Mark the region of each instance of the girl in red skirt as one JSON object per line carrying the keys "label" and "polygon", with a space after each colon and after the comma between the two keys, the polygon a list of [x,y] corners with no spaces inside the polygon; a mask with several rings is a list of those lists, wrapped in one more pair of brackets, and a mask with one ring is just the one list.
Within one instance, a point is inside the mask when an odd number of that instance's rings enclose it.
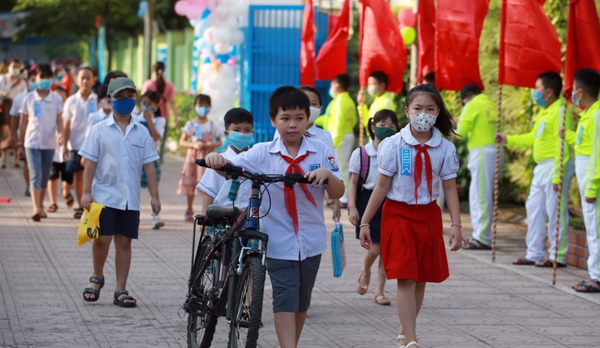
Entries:
{"label": "girl in red skirt", "polygon": [[443,228],[441,212],[436,202],[439,195],[440,181],[442,182],[447,204],[452,220],[449,242],[451,251],[458,251],[465,242],[462,237],[458,196],[455,181],[459,163],[454,145],[442,137],[453,134],[453,121],[437,89],[430,85],[423,84],[411,89],[407,95],[405,111],[410,123],[397,134],[384,140],[378,148],[379,178],[359,225],[361,246],[369,250],[372,243],[370,225],[371,220],[384,200],[381,227],[381,255],[388,280],[397,278],[397,306],[401,327],[398,337],[399,346],[405,348],[418,348],[416,333],[416,319],[422,304],[427,282],[441,282],[448,278],[449,274],[443,235]]}

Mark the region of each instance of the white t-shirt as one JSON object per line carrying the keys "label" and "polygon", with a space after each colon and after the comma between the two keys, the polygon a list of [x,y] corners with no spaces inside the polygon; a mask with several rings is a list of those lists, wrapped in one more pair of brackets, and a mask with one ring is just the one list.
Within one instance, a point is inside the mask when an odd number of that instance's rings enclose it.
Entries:
{"label": "white t-shirt", "polygon": [[[198,140],[202,140],[202,138],[208,134],[213,133],[213,142],[222,135],[221,131],[211,119],[206,124],[200,124],[193,120],[191,120],[186,122],[185,126],[180,130],[186,133],[194,139]],[[187,141],[192,141],[192,138]]]}
{"label": "white t-shirt", "polygon": [[[293,221],[286,208],[283,183],[271,184],[268,188],[270,195],[265,192],[262,197],[262,202],[259,215],[263,216],[269,211],[267,215],[261,219],[261,231],[269,235],[268,257],[277,259],[301,261],[307,258],[322,254],[327,248],[327,231],[324,218],[324,186],[318,189],[306,185],[307,189],[313,196],[316,206],[311,203],[298,183],[294,187],[298,216],[299,232],[295,233],[293,226]],[[232,160],[233,164],[237,165],[253,173],[274,174],[284,174],[290,165],[283,159],[282,154],[291,157],[281,138],[270,142],[256,144],[247,151],[240,154]],[[331,171],[335,177],[341,180],[341,172],[334,158],[333,151],[320,141],[303,137],[298,153],[298,157],[309,154],[299,165],[305,173],[320,168],[325,168]]]}
{"label": "white t-shirt", "polygon": [[[365,150],[369,158],[369,168],[367,174],[366,180],[363,184],[363,188],[367,190],[373,190],[377,182],[379,171],[378,173],[377,151],[374,146],[373,142],[369,142],[369,143],[365,145]],[[353,151],[350,161],[349,165],[349,169],[350,173],[356,174],[360,176],[361,170],[361,151],[360,147]]]}
{"label": "white t-shirt", "polygon": [[[305,135],[310,138],[321,141],[331,149],[335,154],[335,149],[332,138],[331,133],[318,127],[313,124],[313,126],[306,130]],[[275,130],[273,140],[276,140],[279,136],[278,130]]]}
{"label": "white t-shirt", "polygon": [[[155,146],[158,148],[160,147],[161,141],[164,135],[166,124],[166,120],[164,117],[160,116],[154,116],[152,120],[155,128],[160,136],[160,139],[154,142]],[[134,116],[132,115],[136,120],[136,121],[141,123],[146,121],[145,117],[144,117],[143,113],[139,113]]]}
{"label": "white t-shirt", "polygon": [[71,124],[70,131],[70,137],[68,147],[72,150],[79,150],[84,142],[87,130],[89,114],[96,112],[98,109],[98,104],[97,95],[93,92],[88,96],[87,101],[83,98],[80,91],[67,98],[64,107],[64,121],[70,120]]}
{"label": "white t-shirt", "polygon": [[18,95],[28,90],[28,85],[26,81],[20,78],[18,82],[14,83],[9,74],[0,75],[0,97],[4,97],[9,98],[14,100]]}
{"label": "white t-shirt", "polygon": [[435,201],[439,197],[440,182],[456,178],[459,167],[459,162],[455,147],[452,143],[442,137],[436,128],[432,128],[433,134],[432,138],[425,144],[431,147],[427,149],[431,161],[432,171],[432,196],[429,195],[426,174],[425,157],[422,153],[422,174],[421,183],[418,189],[418,203],[415,197],[414,191],[415,187],[414,177],[415,159],[418,150],[415,146],[420,145],[411,132],[409,124],[394,136],[387,138],[379,145],[378,154],[379,172],[392,178],[392,185],[386,196],[392,200],[409,204],[426,205]]}
{"label": "white t-shirt", "polygon": [[36,89],[25,96],[21,105],[20,113],[28,115],[28,121],[24,141],[24,147],[36,149],[56,149],[57,145],[56,131],[57,129],[57,116],[63,112],[62,98],[57,94],[50,92],[45,98],[41,98]]}

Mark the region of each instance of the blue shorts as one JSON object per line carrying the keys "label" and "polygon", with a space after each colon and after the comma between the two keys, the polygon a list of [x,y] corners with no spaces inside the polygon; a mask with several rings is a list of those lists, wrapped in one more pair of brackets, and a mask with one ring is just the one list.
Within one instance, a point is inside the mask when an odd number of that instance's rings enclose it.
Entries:
{"label": "blue shorts", "polygon": [[301,313],[307,311],[310,305],[311,296],[320,264],[322,255],[318,255],[301,261],[296,261],[267,258],[267,269],[269,273],[273,291],[273,313],[284,312]]}
{"label": "blue shorts", "polygon": [[99,219],[100,227],[99,236],[111,236],[117,234],[124,236],[131,239],[138,239],[139,224],[140,220],[139,218],[140,214],[138,210],[121,210],[109,207],[105,207],[101,212]]}
{"label": "blue shorts", "polygon": [[30,189],[35,190],[46,189],[48,181],[50,176],[50,172],[55,151],[54,149],[41,149],[25,148],[26,159],[30,174]]}

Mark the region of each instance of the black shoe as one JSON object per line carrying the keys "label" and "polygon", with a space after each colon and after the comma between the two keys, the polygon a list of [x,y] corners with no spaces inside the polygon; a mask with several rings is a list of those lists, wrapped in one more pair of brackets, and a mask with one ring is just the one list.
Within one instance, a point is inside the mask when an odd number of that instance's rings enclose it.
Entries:
{"label": "black shoe", "polygon": [[30,197],[31,195],[29,188],[26,188],[25,195],[25,196]]}

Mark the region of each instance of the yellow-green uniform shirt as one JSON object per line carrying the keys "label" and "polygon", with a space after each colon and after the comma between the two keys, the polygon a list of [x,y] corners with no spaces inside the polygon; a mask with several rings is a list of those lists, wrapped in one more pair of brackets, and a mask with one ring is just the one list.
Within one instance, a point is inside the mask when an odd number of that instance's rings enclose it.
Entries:
{"label": "yellow-green uniform shirt", "polygon": [[393,98],[393,96],[390,92],[386,92],[381,95],[376,97],[373,102],[368,109],[366,105],[358,106],[358,112],[364,126],[367,127],[370,118],[373,118],[376,113],[381,110],[388,109],[396,112],[397,108]]}
{"label": "yellow-green uniform shirt", "polygon": [[[507,146],[528,147],[533,147],[533,158],[536,163],[542,162],[549,159],[555,159],[553,181],[554,185],[559,183],[559,167],[560,147],[561,140],[558,134],[561,122],[562,113],[564,109],[564,101],[561,97],[551,105],[545,108],[538,114],[532,130],[528,133],[517,135],[507,135]],[[565,146],[564,159],[564,164],[571,158],[571,150],[569,146]],[[571,114],[567,112],[565,128],[572,129],[572,119]]]}
{"label": "yellow-green uniform shirt", "polygon": [[318,118],[315,122],[315,124],[330,132],[332,136],[334,147],[337,147],[341,145],[345,134],[353,133],[356,125],[357,119],[356,105],[350,96],[348,92],[343,92],[335,97],[328,105],[325,115]]}
{"label": "yellow-green uniform shirt", "polygon": [[468,138],[468,150],[480,147],[494,145],[495,134],[498,115],[497,110],[497,105],[490,100],[488,96],[482,93],[476,96],[464,106],[462,113],[459,119],[457,133],[462,136]]}
{"label": "yellow-green uniform shirt", "polygon": [[597,198],[598,192],[600,188],[600,153],[599,149],[600,135],[600,99],[589,108],[585,110],[580,114],[581,115],[576,133],[567,128],[565,139],[566,143],[575,145],[575,155],[590,156],[590,171],[585,189],[585,197]]}

